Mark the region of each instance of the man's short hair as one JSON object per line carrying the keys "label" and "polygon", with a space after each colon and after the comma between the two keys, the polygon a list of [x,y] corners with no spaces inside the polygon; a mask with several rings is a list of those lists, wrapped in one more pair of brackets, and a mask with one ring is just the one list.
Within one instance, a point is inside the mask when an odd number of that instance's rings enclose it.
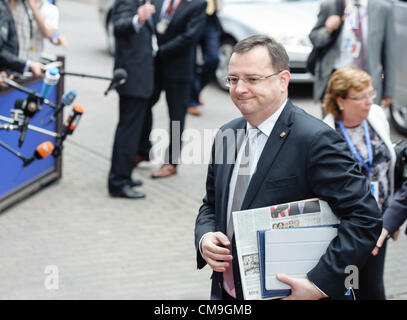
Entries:
{"label": "man's short hair", "polygon": [[232,53],[243,54],[258,46],[262,46],[267,48],[271,61],[272,67],[276,72],[280,72],[284,70],[289,70],[289,58],[287,53],[283,45],[278,42],[274,39],[268,36],[264,35],[255,35],[244,39],[238,42],[234,47]]}

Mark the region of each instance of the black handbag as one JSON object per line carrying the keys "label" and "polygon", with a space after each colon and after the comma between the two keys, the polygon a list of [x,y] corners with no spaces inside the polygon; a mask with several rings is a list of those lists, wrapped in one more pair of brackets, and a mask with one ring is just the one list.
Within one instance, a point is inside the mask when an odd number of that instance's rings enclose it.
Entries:
{"label": "black handbag", "polygon": [[394,176],[395,184],[395,190],[398,190],[401,186],[403,182],[407,179],[407,141],[403,139],[399,139],[394,145],[394,149],[396,154],[396,159]]}
{"label": "black handbag", "polygon": [[[328,42],[325,46],[321,47],[316,47],[314,46],[307,59],[306,64],[306,69],[313,75],[315,75],[315,70],[316,62],[322,59],[335,42],[337,38],[339,35],[343,23],[341,23],[340,27],[331,34]],[[335,1],[336,5],[336,10],[334,14],[338,15],[338,16],[342,17],[344,13],[344,0],[337,0]]]}

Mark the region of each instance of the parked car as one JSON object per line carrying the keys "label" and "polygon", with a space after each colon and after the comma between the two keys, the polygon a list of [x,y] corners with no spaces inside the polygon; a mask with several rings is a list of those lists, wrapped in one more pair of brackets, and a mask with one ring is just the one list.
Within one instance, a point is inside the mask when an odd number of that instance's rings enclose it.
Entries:
{"label": "parked car", "polygon": [[[223,29],[221,37],[220,58],[220,63],[216,74],[217,82],[222,88],[227,89],[224,85],[224,78],[227,74],[228,63],[234,43],[254,34],[267,34],[277,39],[284,44],[289,55],[290,59],[290,66],[292,75],[291,82],[312,82],[314,77],[305,70],[305,62],[312,46],[308,38],[308,34],[316,21],[319,7],[320,0],[223,0],[223,5],[222,9],[219,13],[219,19]],[[114,54],[114,42],[113,27],[111,21],[111,11],[114,0],[99,0],[99,11],[101,21],[106,31],[107,46],[109,53]]]}
{"label": "parked car", "polygon": [[392,104],[390,108],[390,115],[392,123],[397,131],[403,135],[407,135],[407,60],[406,56],[407,48],[407,0],[394,0],[394,13],[395,17],[396,39],[395,43],[396,61],[397,68],[396,71],[396,89]]}
{"label": "parked car", "polygon": [[219,85],[224,88],[223,80],[227,73],[228,63],[232,50],[234,44],[239,41],[249,36],[256,34],[267,34],[280,41],[285,47],[290,58],[291,82],[301,83],[302,82],[312,82],[313,78],[311,74],[307,72],[305,67],[307,58],[312,49],[312,45],[308,37],[309,33],[316,22],[320,4],[320,0],[254,0],[250,1],[242,0],[223,0],[223,7],[218,16],[223,29],[221,37],[220,58],[219,66],[216,73],[216,77]]}

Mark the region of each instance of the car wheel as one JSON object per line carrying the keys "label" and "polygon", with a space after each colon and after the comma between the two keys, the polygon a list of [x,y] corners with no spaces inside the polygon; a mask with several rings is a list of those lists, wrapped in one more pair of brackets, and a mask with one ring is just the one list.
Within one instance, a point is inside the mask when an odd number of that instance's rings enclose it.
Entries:
{"label": "car wheel", "polygon": [[114,55],[115,49],[115,42],[114,31],[114,27],[110,16],[110,14],[106,25],[107,37],[107,46],[108,52],[112,55]]}
{"label": "car wheel", "polygon": [[393,100],[393,102],[390,106],[390,115],[391,121],[395,128],[399,133],[407,136],[407,106],[398,102],[397,100]]}
{"label": "car wheel", "polygon": [[228,91],[228,87],[225,86],[224,79],[227,76],[228,72],[228,68],[229,60],[233,50],[233,47],[235,44],[237,42],[230,38],[226,38],[221,40],[221,42],[219,50],[219,62],[218,67],[216,71],[216,78],[218,86],[222,89],[226,91]]}

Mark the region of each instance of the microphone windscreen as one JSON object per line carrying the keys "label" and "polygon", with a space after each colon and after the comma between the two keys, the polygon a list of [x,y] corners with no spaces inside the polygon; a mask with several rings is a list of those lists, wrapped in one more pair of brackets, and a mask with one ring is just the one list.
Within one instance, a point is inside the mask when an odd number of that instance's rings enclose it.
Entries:
{"label": "microphone windscreen", "polygon": [[125,69],[119,68],[114,71],[113,80],[113,82],[120,82],[127,79],[127,73]]}
{"label": "microphone windscreen", "polygon": [[40,158],[45,158],[50,154],[51,154],[54,149],[54,145],[50,141],[46,141],[37,146],[36,151]]}
{"label": "microphone windscreen", "polygon": [[77,113],[82,114],[84,113],[84,108],[80,105],[77,104],[73,106],[73,108]]}

